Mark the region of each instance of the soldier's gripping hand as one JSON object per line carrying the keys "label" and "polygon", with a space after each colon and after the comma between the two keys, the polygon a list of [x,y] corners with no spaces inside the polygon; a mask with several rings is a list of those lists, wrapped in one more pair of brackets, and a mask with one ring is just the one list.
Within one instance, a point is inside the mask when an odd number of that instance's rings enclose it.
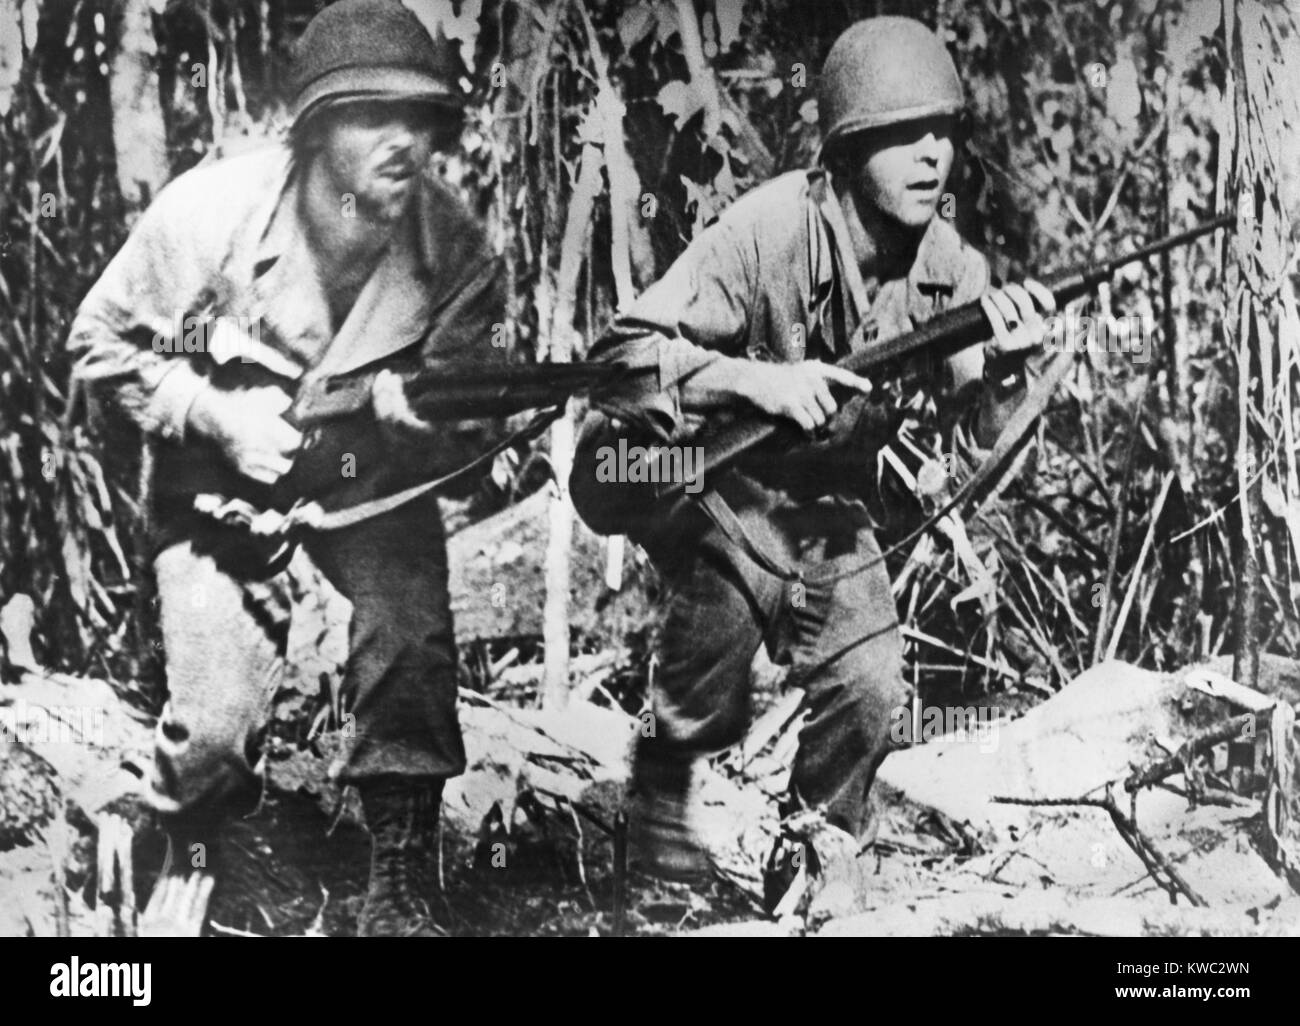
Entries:
{"label": "soldier's gripping hand", "polygon": [[842,386],[865,395],[870,394],[872,386],[870,381],[840,367],[814,360],[795,363],[769,363],[747,360],[733,387],[738,394],[769,415],[790,418],[806,431],[812,432],[825,426],[840,406],[832,393],[832,386]]}
{"label": "soldier's gripping hand", "polygon": [[289,396],[277,386],[262,386],[236,391],[230,391],[209,387],[198,395],[188,414],[188,426],[215,442],[238,472],[260,483],[271,485],[290,469],[293,457],[302,442],[301,434],[282,417],[292,404]]}
{"label": "soldier's gripping hand", "polygon": [[419,417],[414,411],[406,397],[402,379],[393,371],[385,369],[378,372],[372,382],[371,399],[376,419],[390,441],[398,443],[426,439],[436,431],[435,426]]}
{"label": "soldier's gripping hand", "polygon": [[1017,366],[1041,344],[1047,330],[1045,318],[1056,311],[1056,301],[1050,290],[1035,280],[1026,278],[1023,284],[1010,284],[981,296],[981,305],[993,329],[993,337],[985,346],[984,352],[986,365],[991,368],[1003,368]]}

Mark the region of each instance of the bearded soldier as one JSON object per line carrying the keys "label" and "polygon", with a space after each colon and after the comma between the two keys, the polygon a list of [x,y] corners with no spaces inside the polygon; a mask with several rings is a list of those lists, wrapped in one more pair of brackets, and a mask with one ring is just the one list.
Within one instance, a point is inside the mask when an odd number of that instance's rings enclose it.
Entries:
{"label": "bearded soldier", "polygon": [[855,23],[834,43],[820,77],[821,167],[784,175],[748,193],[696,238],[665,275],[620,316],[593,349],[593,358],[658,369],[647,386],[627,390],[584,424],[579,454],[629,434],[670,446],[689,442],[706,420],[749,409],[793,422],[813,436],[804,447],[729,469],[705,484],[707,516],[692,504],[663,521],[596,524],[609,493],[591,476],[575,475],[574,500],[600,530],[625,530],[643,544],[670,587],[660,638],[652,706],[655,729],[638,739],[633,772],[633,841],[640,864],[659,876],[694,880],[705,868],[689,801],[694,763],[737,742],[748,724],[750,663],[760,645],[791,668],[791,682],[806,689],[805,713],[790,785],[798,805],[824,808],[829,821],[861,841],[869,837],[868,791],[891,744],[889,723],[910,705],[896,611],[866,502],[876,452],[897,425],[872,413],[870,382],[831,364],[846,355],[854,327],[865,320],[862,346],[896,335],[955,305],[982,298],[995,336],[927,369],[943,401],[951,445],[975,455],[991,443],[1024,391],[1023,365],[1055,305],[1049,292],[1033,281],[991,292],[987,262],[939,214],[964,128],[962,85],[946,48],[927,27],[906,17],[878,17]]}
{"label": "bearded soldier", "polygon": [[[315,496],[326,509],[346,508],[435,476],[489,446],[500,425],[480,422],[433,427],[415,417],[394,371],[498,360],[492,328],[504,320],[499,268],[479,223],[428,167],[431,152],[455,143],[462,123],[464,69],[446,36],[429,32],[399,0],[340,0],[317,14],[298,43],[289,141],[191,169],[161,192],[82,304],[70,334],[79,374],[144,429],[153,451],[152,539],[170,698],[158,725],[152,799],[165,818],[182,869],[213,839],[223,811],[256,790],[255,766],[284,644],[288,589],[282,575],[262,579],[265,555],[243,530],[196,515],[193,497],[211,493],[264,511],[301,497],[277,492],[300,453],[337,470],[337,485]],[[438,932],[429,915],[430,861],[443,783],[465,767],[456,709],[456,656],[448,596],[445,540],[436,499],[428,495],[377,517],[304,539],[310,558],[353,605],[343,693],[356,724],[339,780],[358,787],[373,845],[369,886],[358,926],[362,935]],[[289,414],[293,397],[316,380],[361,368],[379,369],[367,413],[303,439]],[[468,291],[453,324],[438,324],[439,312]]]}

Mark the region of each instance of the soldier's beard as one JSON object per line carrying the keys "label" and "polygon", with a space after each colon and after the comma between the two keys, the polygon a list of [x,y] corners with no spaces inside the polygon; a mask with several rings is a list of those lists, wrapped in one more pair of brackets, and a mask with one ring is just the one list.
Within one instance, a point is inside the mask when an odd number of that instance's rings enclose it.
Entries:
{"label": "soldier's beard", "polygon": [[414,179],[410,179],[400,187],[379,187],[358,191],[358,213],[368,221],[389,224],[396,222],[404,216],[410,206],[413,189]]}

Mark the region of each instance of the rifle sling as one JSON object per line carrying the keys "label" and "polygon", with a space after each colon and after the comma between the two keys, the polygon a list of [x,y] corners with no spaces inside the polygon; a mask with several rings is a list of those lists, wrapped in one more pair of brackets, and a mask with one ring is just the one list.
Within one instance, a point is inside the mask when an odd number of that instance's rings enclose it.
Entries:
{"label": "rifle sling", "polygon": [[855,352],[861,347],[870,307],[870,298],[851,244],[850,232],[829,172],[823,180],[823,194],[818,207],[826,221],[841,269],[842,281],[847,287],[854,313],[858,322],[848,334],[849,338],[845,348],[850,352]]}
{"label": "rifle sling", "polygon": [[[518,429],[490,448],[454,470],[433,480],[421,483],[392,494],[369,500],[337,510],[325,511],[318,502],[296,502],[285,514],[257,513],[256,521],[245,524],[257,534],[266,537],[285,537],[298,530],[331,531],[343,529],[390,512],[485,466],[503,451],[519,443],[532,440],[563,414],[565,406],[561,405],[540,411],[522,428]],[[221,519],[221,513],[231,507],[218,496],[200,495],[194,498],[194,508],[198,512]]]}

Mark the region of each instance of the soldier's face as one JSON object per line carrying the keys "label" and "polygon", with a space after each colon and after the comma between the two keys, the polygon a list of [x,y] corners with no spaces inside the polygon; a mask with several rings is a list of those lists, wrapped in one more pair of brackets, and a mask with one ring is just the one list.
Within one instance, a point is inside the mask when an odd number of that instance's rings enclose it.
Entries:
{"label": "soldier's face", "polygon": [[858,202],[866,202],[894,221],[909,229],[922,229],[931,221],[941,201],[954,160],[955,118],[938,117],[865,132],[849,155],[847,171]]}
{"label": "soldier's face", "polygon": [[340,104],[324,127],[320,155],[334,185],[342,195],[354,195],[358,210],[376,220],[395,221],[406,212],[418,176],[428,162],[438,130],[431,119],[429,105],[413,102],[364,101]]}

